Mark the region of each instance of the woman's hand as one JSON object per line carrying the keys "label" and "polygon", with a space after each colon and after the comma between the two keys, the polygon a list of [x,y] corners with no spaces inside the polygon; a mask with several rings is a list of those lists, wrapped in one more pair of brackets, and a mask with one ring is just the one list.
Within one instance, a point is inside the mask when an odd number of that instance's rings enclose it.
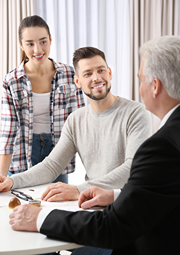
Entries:
{"label": "woman's hand", "polygon": [[3,192],[8,191],[12,188],[13,184],[13,182],[11,178],[0,175],[0,192]]}

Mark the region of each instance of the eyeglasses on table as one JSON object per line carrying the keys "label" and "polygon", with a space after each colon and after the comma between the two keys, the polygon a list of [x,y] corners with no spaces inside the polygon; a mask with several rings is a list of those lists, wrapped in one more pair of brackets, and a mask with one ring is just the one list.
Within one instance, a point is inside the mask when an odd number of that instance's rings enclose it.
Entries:
{"label": "eyeglasses on table", "polygon": [[33,200],[33,198],[31,196],[24,193],[20,191],[13,189],[12,188],[11,193],[17,197],[26,201]]}

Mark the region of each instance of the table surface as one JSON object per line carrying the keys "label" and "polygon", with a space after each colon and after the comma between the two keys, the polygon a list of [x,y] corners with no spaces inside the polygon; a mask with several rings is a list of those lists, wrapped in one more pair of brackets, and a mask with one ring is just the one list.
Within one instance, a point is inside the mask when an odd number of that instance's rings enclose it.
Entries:
{"label": "table surface", "polygon": [[[8,205],[0,207],[0,254],[6,255],[15,254],[13,255],[39,254],[57,251],[64,250],[73,249],[81,246],[74,243],[70,243],[62,241],[54,240],[46,237],[46,236],[36,232],[13,231],[9,223],[9,215],[12,211],[12,209],[8,209]],[[76,206],[78,201],[71,201],[73,202],[68,201],[68,203],[64,203],[64,207],[69,206]],[[4,192],[4,196],[8,194],[10,200],[13,195],[9,194],[8,192]],[[51,203],[46,202],[45,206],[52,206]],[[3,193],[0,193],[0,200],[3,196]],[[41,187],[45,187],[49,185],[38,186]],[[61,203],[56,203],[57,205]],[[52,204],[54,206],[55,203]]]}

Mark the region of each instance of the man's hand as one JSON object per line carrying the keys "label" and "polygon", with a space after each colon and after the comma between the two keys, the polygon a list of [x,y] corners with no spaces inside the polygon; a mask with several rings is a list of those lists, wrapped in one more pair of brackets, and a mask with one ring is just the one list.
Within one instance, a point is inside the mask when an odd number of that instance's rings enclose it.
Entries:
{"label": "man's hand", "polygon": [[25,204],[24,204],[14,208],[13,212],[9,215],[10,220],[9,222],[12,227],[13,230],[20,231],[27,231],[38,232],[36,225],[37,218],[39,213],[42,209],[33,205]]}
{"label": "man's hand", "polygon": [[13,185],[13,182],[11,178],[0,175],[0,192],[2,192],[9,191]]}
{"label": "man's hand", "polygon": [[99,187],[94,186],[94,187],[89,188],[86,190],[82,191],[79,197],[78,206],[84,209],[86,209],[95,206],[106,206],[114,202],[114,193],[113,189],[112,191],[99,188]]}
{"label": "man's hand", "polygon": [[72,186],[61,182],[57,182],[47,187],[45,191],[43,193],[41,197],[42,200],[50,202],[55,202],[63,200],[69,200],[73,201],[74,200],[78,200],[80,194],[76,186]]}

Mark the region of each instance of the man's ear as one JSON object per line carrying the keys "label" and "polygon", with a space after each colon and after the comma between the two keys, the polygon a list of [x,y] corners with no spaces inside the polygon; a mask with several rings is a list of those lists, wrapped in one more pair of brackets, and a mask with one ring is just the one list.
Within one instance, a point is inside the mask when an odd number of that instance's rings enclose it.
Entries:
{"label": "man's ear", "polygon": [[110,67],[108,67],[109,70],[110,80],[112,80],[112,71]]}
{"label": "man's ear", "polygon": [[77,75],[74,75],[74,81],[77,87],[79,88],[83,87],[80,85],[79,79]]}
{"label": "man's ear", "polygon": [[153,97],[155,98],[161,93],[162,89],[162,85],[161,81],[157,78],[154,78],[153,81]]}

